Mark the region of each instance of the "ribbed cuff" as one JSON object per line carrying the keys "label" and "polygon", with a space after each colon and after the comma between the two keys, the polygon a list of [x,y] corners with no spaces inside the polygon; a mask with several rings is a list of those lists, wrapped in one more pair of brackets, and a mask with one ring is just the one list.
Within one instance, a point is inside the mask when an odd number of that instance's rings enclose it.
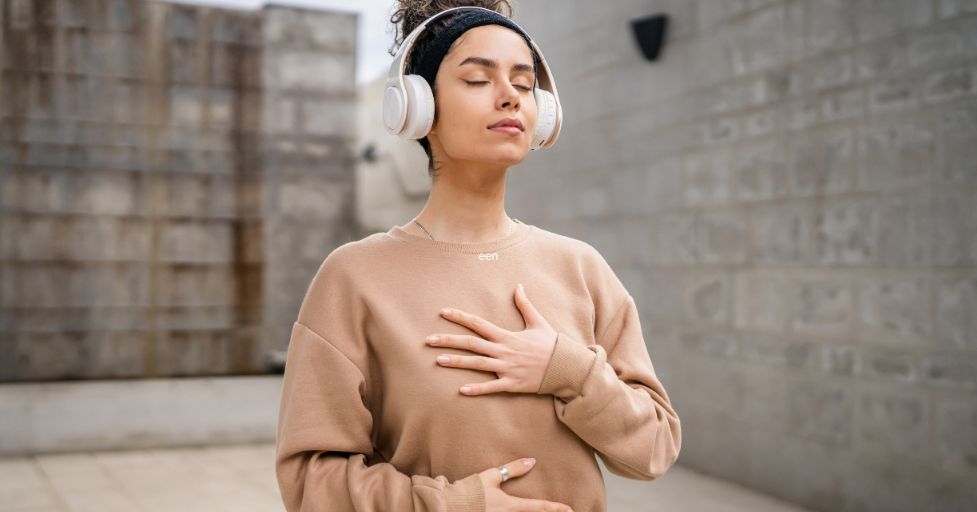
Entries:
{"label": "ribbed cuff", "polygon": [[559,332],[557,338],[555,346],[537,394],[551,394],[567,401],[572,399],[579,395],[585,381],[597,359],[597,353],[583,344],[576,341],[561,332]]}
{"label": "ribbed cuff", "polygon": [[443,491],[445,496],[447,508],[447,512],[485,512],[486,507],[485,503],[484,490],[480,477],[476,473],[446,485]]}

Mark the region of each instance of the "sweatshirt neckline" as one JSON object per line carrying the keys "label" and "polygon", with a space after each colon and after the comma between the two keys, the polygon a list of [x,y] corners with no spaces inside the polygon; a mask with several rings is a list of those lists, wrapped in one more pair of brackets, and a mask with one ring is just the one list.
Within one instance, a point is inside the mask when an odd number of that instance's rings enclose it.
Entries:
{"label": "sweatshirt neckline", "polygon": [[427,248],[450,252],[473,253],[493,252],[501,250],[523,241],[534,230],[534,226],[513,218],[516,227],[506,236],[490,241],[470,243],[433,240],[426,236],[422,236],[411,233],[396,225],[392,226],[387,233],[390,237],[415,247]]}

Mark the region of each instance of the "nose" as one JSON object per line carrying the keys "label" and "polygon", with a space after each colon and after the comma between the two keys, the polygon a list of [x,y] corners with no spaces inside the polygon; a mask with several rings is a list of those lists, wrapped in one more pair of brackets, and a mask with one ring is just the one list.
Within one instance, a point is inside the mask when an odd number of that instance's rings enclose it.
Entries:
{"label": "nose", "polygon": [[507,84],[504,89],[498,101],[498,107],[503,109],[507,108],[511,109],[518,110],[520,106],[520,99],[519,90],[515,88],[512,84]]}

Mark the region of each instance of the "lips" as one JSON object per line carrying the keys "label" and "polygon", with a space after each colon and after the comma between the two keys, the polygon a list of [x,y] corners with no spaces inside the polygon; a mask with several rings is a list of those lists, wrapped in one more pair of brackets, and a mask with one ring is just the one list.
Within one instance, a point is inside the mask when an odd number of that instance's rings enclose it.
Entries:
{"label": "lips", "polygon": [[524,129],[522,122],[517,119],[511,118],[505,118],[488,127],[489,129],[501,127],[512,127],[516,128],[521,131],[525,130]]}

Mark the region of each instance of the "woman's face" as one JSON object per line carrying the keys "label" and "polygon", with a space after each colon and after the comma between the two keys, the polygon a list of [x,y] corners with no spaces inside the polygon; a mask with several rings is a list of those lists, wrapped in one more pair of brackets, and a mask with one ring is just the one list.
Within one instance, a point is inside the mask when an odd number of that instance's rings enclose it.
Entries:
{"label": "woman's face", "polygon": [[[435,98],[437,117],[428,136],[433,148],[440,148],[441,160],[491,162],[507,166],[522,161],[529,151],[537,118],[537,107],[533,92],[535,78],[532,55],[526,41],[513,30],[497,25],[486,25],[470,29],[458,38],[440,65],[435,81]],[[489,129],[492,125],[505,118],[512,118],[521,122],[522,130],[515,133]]]}

